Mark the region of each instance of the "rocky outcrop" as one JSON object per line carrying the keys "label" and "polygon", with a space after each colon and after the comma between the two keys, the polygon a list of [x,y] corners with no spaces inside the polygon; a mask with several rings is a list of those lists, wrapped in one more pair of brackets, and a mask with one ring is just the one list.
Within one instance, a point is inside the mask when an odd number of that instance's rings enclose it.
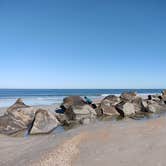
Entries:
{"label": "rocky outcrop", "polygon": [[124,116],[134,115],[137,111],[135,108],[134,104],[132,103],[122,101],[122,102],[116,105],[116,108],[118,112],[119,112],[121,116],[126,117]]}
{"label": "rocky outcrop", "polygon": [[125,117],[123,116],[129,116],[133,115],[137,113],[144,112],[146,112],[146,108],[144,107],[142,98],[138,97],[134,97],[132,100],[125,102],[127,101],[122,101],[122,102],[116,105],[116,108],[121,115],[121,116]]}
{"label": "rocky outcrop", "polygon": [[155,101],[149,100],[145,101],[143,102],[145,103],[143,103],[147,111],[147,112],[152,113],[157,113],[161,112],[166,111],[166,105]]}
{"label": "rocky outcrop", "polygon": [[64,116],[58,116],[63,118],[59,121],[62,121],[66,123],[71,123],[69,122],[75,121],[81,123],[87,122],[95,119],[96,115],[96,113],[95,111],[90,105],[86,104],[82,98],[78,96],[70,96],[64,99],[62,105],[61,103],[61,108],[64,108],[65,112],[64,111]]}
{"label": "rocky outcrop", "polygon": [[118,96],[112,95],[110,95],[106,97],[101,101],[108,100],[110,104],[110,105],[114,106],[119,103],[120,103],[120,98]]}
{"label": "rocky outcrop", "polygon": [[85,102],[80,96],[71,96],[64,98],[62,105],[61,103],[61,108],[64,109],[68,109],[72,106],[82,106],[86,103]]}
{"label": "rocky outcrop", "polygon": [[46,110],[40,109],[37,110],[32,107],[25,104],[24,103],[22,100],[23,99],[18,99],[15,104],[8,108],[3,116],[0,117],[0,133],[10,135],[10,134],[14,134],[22,130],[27,130],[28,128],[28,133],[32,134],[47,133],[51,131],[60,124],[55,115],[50,112]]}
{"label": "rocky outcrop", "polygon": [[26,130],[28,134],[45,134],[50,132],[55,129],[59,125],[64,125],[68,128],[73,127],[77,125],[90,123],[92,120],[96,119],[97,115],[103,118],[110,118],[119,117],[120,114],[123,117],[129,117],[134,119],[138,119],[142,117],[152,115],[151,113],[155,113],[162,112],[166,111],[166,103],[165,105],[166,97],[165,92],[161,95],[149,95],[147,99],[139,97],[134,93],[124,93],[119,97],[114,95],[110,95],[106,97],[97,104],[97,108],[94,109],[93,105],[89,105],[79,96],[70,96],[64,99],[61,105],[61,109],[57,110],[56,113],[49,112],[48,110],[40,109],[37,110],[32,107],[25,104],[22,99],[18,99],[15,104],[8,108],[3,116],[0,117],[0,133],[9,135],[14,134],[22,130]]}
{"label": "rocky outcrop", "polygon": [[60,125],[59,121],[57,119],[54,114],[46,110],[42,109],[38,109],[35,114],[35,117],[33,122],[32,125],[30,132],[30,134],[45,134],[50,132],[54,129],[59,125]]}
{"label": "rocky outcrop", "polygon": [[144,101],[141,97],[137,97],[133,100],[132,101],[131,103],[133,103],[136,111],[137,113],[140,112],[147,112],[146,109],[147,108],[143,105],[143,101]]}
{"label": "rocky outcrop", "polygon": [[72,120],[81,121],[79,120],[83,119],[87,118],[91,120],[95,118],[96,117],[96,113],[94,109],[88,105],[86,104],[82,106],[72,106],[68,109],[65,111],[65,114],[68,119],[68,120]]}
{"label": "rocky outcrop", "polygon": [[8,108],[5,114],[9,116],[12,120],[16,122],[20,125],[25,128],[29,125],[28,124],[32,122],[34,118],[35,113],[35,109],[32,107],[24,104],[23,100],[22,99],[18,99],[12,106]]}
{"label": "rocky outcrop", "polygon": [[162,98],[161,95],[156,95],[158,94],[154,95],[148,95],[148,100],[152,100],[158,102],[160,102]]}
{"label": "rocky outcrop", "polygon": [[120,97],[121,100],[126,102],[130,102],[136,98],[137,94],[134,92],[125,92],[127,93],[122,93]]}
{"label": "rocky outcrop", "polygon": [[19,131],[24,130],[25,128],[25,127],[21,125],[21,124],[16,121],[13,120],[13,118],[12,120],[10,116],[6,115],[2,116],[0,118],[0,134],[11,135],[18,132]]}
{"label": "rocky outcrop", "polygon": [[119,103],[120,99],[117,97],[112,95],[110,96],[109,96],[103,99],[100,104],[96,110],[98,116],[107,115],[105,116],[110,116],[119,115],[119,114],[115,107],[116,104]]}
{"label": "rocky outcrop", "polygon": [[34,108],[24,104],[25,103],[21,100],[23,99],[18,99],[12,106],[7,109],[4,115],[0,117],[0,133],[7,134],[13,134],[17,132],[25,129],[28,128],[29,124],[31,124],[34,118],[35,114],[35,110]]}

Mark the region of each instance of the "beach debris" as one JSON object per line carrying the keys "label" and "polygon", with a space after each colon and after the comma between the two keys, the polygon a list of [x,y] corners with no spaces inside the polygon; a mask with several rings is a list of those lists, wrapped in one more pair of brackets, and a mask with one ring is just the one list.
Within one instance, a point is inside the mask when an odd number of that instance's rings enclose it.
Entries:
{"label": "beach debris", "polygon": [[32,127],[29,133],[32,134],[45,134],[49,133],[54,130],[54,129],[60,125],[60,123],[55,116],[55,115],[47,110],[42,109],[38,109],[35,114],[35,117],[33,122]]}

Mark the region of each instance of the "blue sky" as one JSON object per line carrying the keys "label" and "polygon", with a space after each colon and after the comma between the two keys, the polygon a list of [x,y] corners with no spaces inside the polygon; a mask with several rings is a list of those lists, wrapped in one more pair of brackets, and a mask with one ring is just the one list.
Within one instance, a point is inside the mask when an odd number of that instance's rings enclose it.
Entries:
{"label": "blue sky", "polygon": [[166,88],[166,79],[165,75],[166,71],[166,4],[165,0],[27,0],[0,0],[0,88]]}

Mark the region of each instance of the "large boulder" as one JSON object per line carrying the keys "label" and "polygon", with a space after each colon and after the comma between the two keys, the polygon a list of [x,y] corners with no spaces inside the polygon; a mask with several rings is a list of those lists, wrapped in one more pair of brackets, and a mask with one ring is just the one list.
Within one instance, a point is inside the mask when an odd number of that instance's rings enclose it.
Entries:
{"label": "large boulder", "polygon": [[111,105],[114,106],[120,102],[120,98],[118,96],[112,95],[108,95],[110,96],[107,96],[101,101],[108,100]]}
{"label": "large boulder", "polygon": [[57,119],[54,114],[46,110],[42,109],[38,109],[35,114],[35,117],[31,127],[30,134],[46,134],[50,132],[54,129],[59,125],[60,125],[59,121]]}
{"label": "large boulder", "polygon": [[89,105],[79,96],[70,96],[66,98],[64,98],[62,105],[61,103],[61,108],[64,109],[64,116],[58,116],[59,120],[61,118],[63,118],[59,121],[64,122],[67,124],[70,124],[70,122],[82,123],[82,121],[90,121],[96,118],[96,113],[95,109],[91,108],[93,107]]}
{"label": "large boulder", "polygon": [[70,108],[65,111],[65,114],[69,121],[70,120],[74,120],[79,121],[83,119],[87,119],[87,118],[91,120],[95,119],[96,115],[96,113],[94,109],[90,106],[86,104],[82,105],[84,106],[71,106]]}
{"label": "large boulder", "polygon": [[23,130],[27,129],[28,127],[32,122],[34,118],[35,114],[35,110],[34,108],[24,104],[22,100],[23,99],[18,99],[12,106],[7,109],[4,115],[0,117],[0,133],[9,135],[20,131]]}
{"label": "large boulder", "polygon": [[147,111],[147,112],[154,113],[166,111],[166,105],[155,101],[149,100],[145,101],[143,103]]}
{"label": "large boulder", "polygon": [[131,103],[134,104],[135,109],[137,113],[140,112],[147,112],[146,109],[146,108],[143,104],[143,99],[141,97],[137,97],[133,100],[132,101]]}
{"label": "large boulder", "polygon": [[138,97],[135,97],[134,99],[129,102],[130,101],[125,102],[127,101],[123,101],[118,104],[115,106],[117,110],[120,114],[120,115],[124,117],[125,116],[129,116],[133,115],[137,113],[144,112],[146,112],[146,108],[144,107],[142,98]]}
{"label": "large boulder", "polygon": [[7,115],[3,115],[5,116],[1,116],[0,119],[0,134],[11,135],[18,132],[19,131],[26,129],[24,128],[26,127],[22,126],[22,124],[18,123],[19,122],[13,120],[12,118],[11,120],[11,117]]}
{"label": "large boulder", "polygon": [[85,102],[80,96],[70,96],[68,97],[67,97],[63,99],[63,103],[61,104],[61,108],[66,109],[68,109],[72,106],[82,106],[86,103]]}
{"label": "large boulder", "polygon": [[139,105],[135,103],[127,102],[122,101],[122,102],[116,105],[116,108],[118,112],[119,112],[121,116],[125,117],[126,116],[130,116],[135,114],[139,112],[140,112],[141,109],[140,109]]}
{"label": "large boulder", "polygon": [[96,110],[98,116],[107,115],[105,116],[110,116],[119,115],[119,114],[115,107],[116,104],[120,102],[119,101],[117,97],[115,96],[109,96],[105,98],[101,101],[101,102],[97,109]]}
{"label": "large boulder", "polygon": [[123,101],[122,99],[122,102],[121,102],[115,106],[118,111],[120,114],[120,115],[124,117],[125,116],[129,116],[139,113],[147,112],[146,109],[145,105],[144,107],[143,99],[140,97],[134,96],[133,98],[127,101]]}
{"label": "large boulder", "polygon": [[137,96],[138,95],[134,92],[125,92],[127,93],[122,93],[120,97],[121,100],[126,102],[130,102],[136,98]]}
{"label": "large boulder", "polygon": [[158,102],[160,102],[162,98],[162,96],[157,94],[155,95],[148,95],[148,100],[152,100]]}
{"label": "large boulder", "polygon": [[25,104],[24,103],[22,99],[18,99],[12,106],[7,109],[5,114],[9,116],[10,116],[11,119],[20,125],[24,128],[25,128],[33,121],[35,113],[35,109],[32,107]]}

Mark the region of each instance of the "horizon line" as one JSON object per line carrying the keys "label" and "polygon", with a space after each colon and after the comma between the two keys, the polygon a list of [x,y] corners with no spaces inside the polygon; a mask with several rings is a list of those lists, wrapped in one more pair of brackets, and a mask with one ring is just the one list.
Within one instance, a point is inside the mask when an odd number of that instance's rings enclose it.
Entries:
{"label": "horizon line", "polygon": [[133,90],[146,89],[144,90],[148,89],[146,90],[150,89],[148,90],[154,89],[158,90],[162,89],[166,89],[166,88],[0,88],[0,90],[111,90],[109,89],[115,90],[122,89],[123,90],[128,89],[128,90],[132,89],[130,90],[135,89]]}

